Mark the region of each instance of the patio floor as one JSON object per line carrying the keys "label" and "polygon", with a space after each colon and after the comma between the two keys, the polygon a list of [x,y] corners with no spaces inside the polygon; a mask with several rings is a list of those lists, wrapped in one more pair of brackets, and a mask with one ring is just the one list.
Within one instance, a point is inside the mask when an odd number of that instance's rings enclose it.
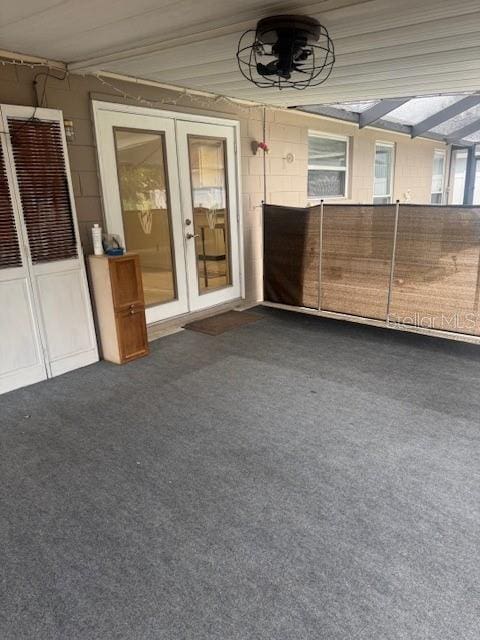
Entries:
{"label": "patio floor", "polygon": [[270,310],[261,310],[264,320],[216,337],[185,331],[152,343],[152,356],[120,368],[104,362],[0,397],[0,543],[2,558],[0,605],[0,637],[9,640],[314,640],[479,640],[480,614],[480,347]]}

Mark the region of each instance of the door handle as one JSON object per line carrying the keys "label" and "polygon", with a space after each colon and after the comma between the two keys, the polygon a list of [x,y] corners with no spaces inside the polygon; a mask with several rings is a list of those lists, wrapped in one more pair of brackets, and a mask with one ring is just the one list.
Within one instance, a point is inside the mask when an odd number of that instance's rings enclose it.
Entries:
{"label": "door handle", "polygon": [[197,234],[187,233],[186,236],[187,239],[191,239],[199,237],[199,234]]}

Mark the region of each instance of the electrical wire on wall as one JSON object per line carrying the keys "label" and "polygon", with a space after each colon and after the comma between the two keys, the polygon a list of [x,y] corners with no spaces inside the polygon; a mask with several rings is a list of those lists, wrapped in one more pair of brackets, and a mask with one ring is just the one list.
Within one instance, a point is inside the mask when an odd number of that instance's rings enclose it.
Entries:
{"label": "electrical wire on wall", "polygon": [[[39,108],[47,106],[46,94],[48,78],[53,77],[62,81],[66,79],[68,75],[68,71],[66,68],[62,69],[57,66],[49,64],[48,62],[31,62],[20,59],[14,59],[10,60],[4,59],[0,59],[0,65],[5,67],[7,65],[27,67],[31,69],[45,69],[35,75],[33,81],[33,90],[35,104],[33,114],[26,120],[24,125],[17,130],[17,134],[24,127],[36,119],[37,112]],[[37,89],[38,85],[38,78],[45,75],[45,79],[40,97]],[[52,73],[55,71],[64,74],[60,78]],[[15,144],[14,136],[11,136],[12,144]]]}
{"label": "electrical wire on wall", "polygon": [[[51,72],[53,71],[49,66],[46,71],[42,71],[37,73],[34,77],[33,81],[34,89],[36,100],[36,108],[42,108],[48,106],[47,101],[47,96],[46,94],[48,81],[50,77],[54,78],[60,81],[65,81],[68,75],[68,71],[65,70],[62,77],[58,77]],[[39,84],[38,78],[42,77],[43,75],[45,78],[43,85],[42,91],[39,98],[38,86]]]}

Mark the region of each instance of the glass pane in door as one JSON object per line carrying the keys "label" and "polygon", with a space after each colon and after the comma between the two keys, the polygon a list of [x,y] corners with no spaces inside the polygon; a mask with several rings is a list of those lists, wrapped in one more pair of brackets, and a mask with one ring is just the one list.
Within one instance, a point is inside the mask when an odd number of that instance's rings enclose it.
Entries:
{"label": "glass pane in door", "polygon": [[205,137],[189,135],[188,140],[192,191],[193,229],[195,240],[197,270],[199,293],[202,294],[231,285],[230,249],[229,242],[229,209],[227,191],[226,158],[226,141],[221,138]]}
{"label": "glass pane in door", "polygon": [[171,217],[168,189],[165,139],[163,133],[128,129],[115,128],[114,131],[125,243],[126,249],[139,254],[146,305],[156,305],[171,301],[177,298],[174,264]]}

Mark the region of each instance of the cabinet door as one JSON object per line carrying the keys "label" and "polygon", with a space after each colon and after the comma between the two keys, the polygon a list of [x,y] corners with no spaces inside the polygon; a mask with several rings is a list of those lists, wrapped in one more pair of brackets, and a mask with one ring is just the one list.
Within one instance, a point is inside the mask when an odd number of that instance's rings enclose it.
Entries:
{"label": "cabinet door", "polygon": [[140,270],[139,259],[137,255],[126,255],[121,257],[110,259],[109,264],[114,306],[115,310],[118,311],[129,308],[133,305],[139,306],[144,306],[144,299],[141,274]]}
{"label": "cabinet door", "polygon": [[120,355],[121,361],[123,362],[148,354],[148,347],[144,306],[138,307],[133,305],[127,309],[116,313],[116,321]]}

